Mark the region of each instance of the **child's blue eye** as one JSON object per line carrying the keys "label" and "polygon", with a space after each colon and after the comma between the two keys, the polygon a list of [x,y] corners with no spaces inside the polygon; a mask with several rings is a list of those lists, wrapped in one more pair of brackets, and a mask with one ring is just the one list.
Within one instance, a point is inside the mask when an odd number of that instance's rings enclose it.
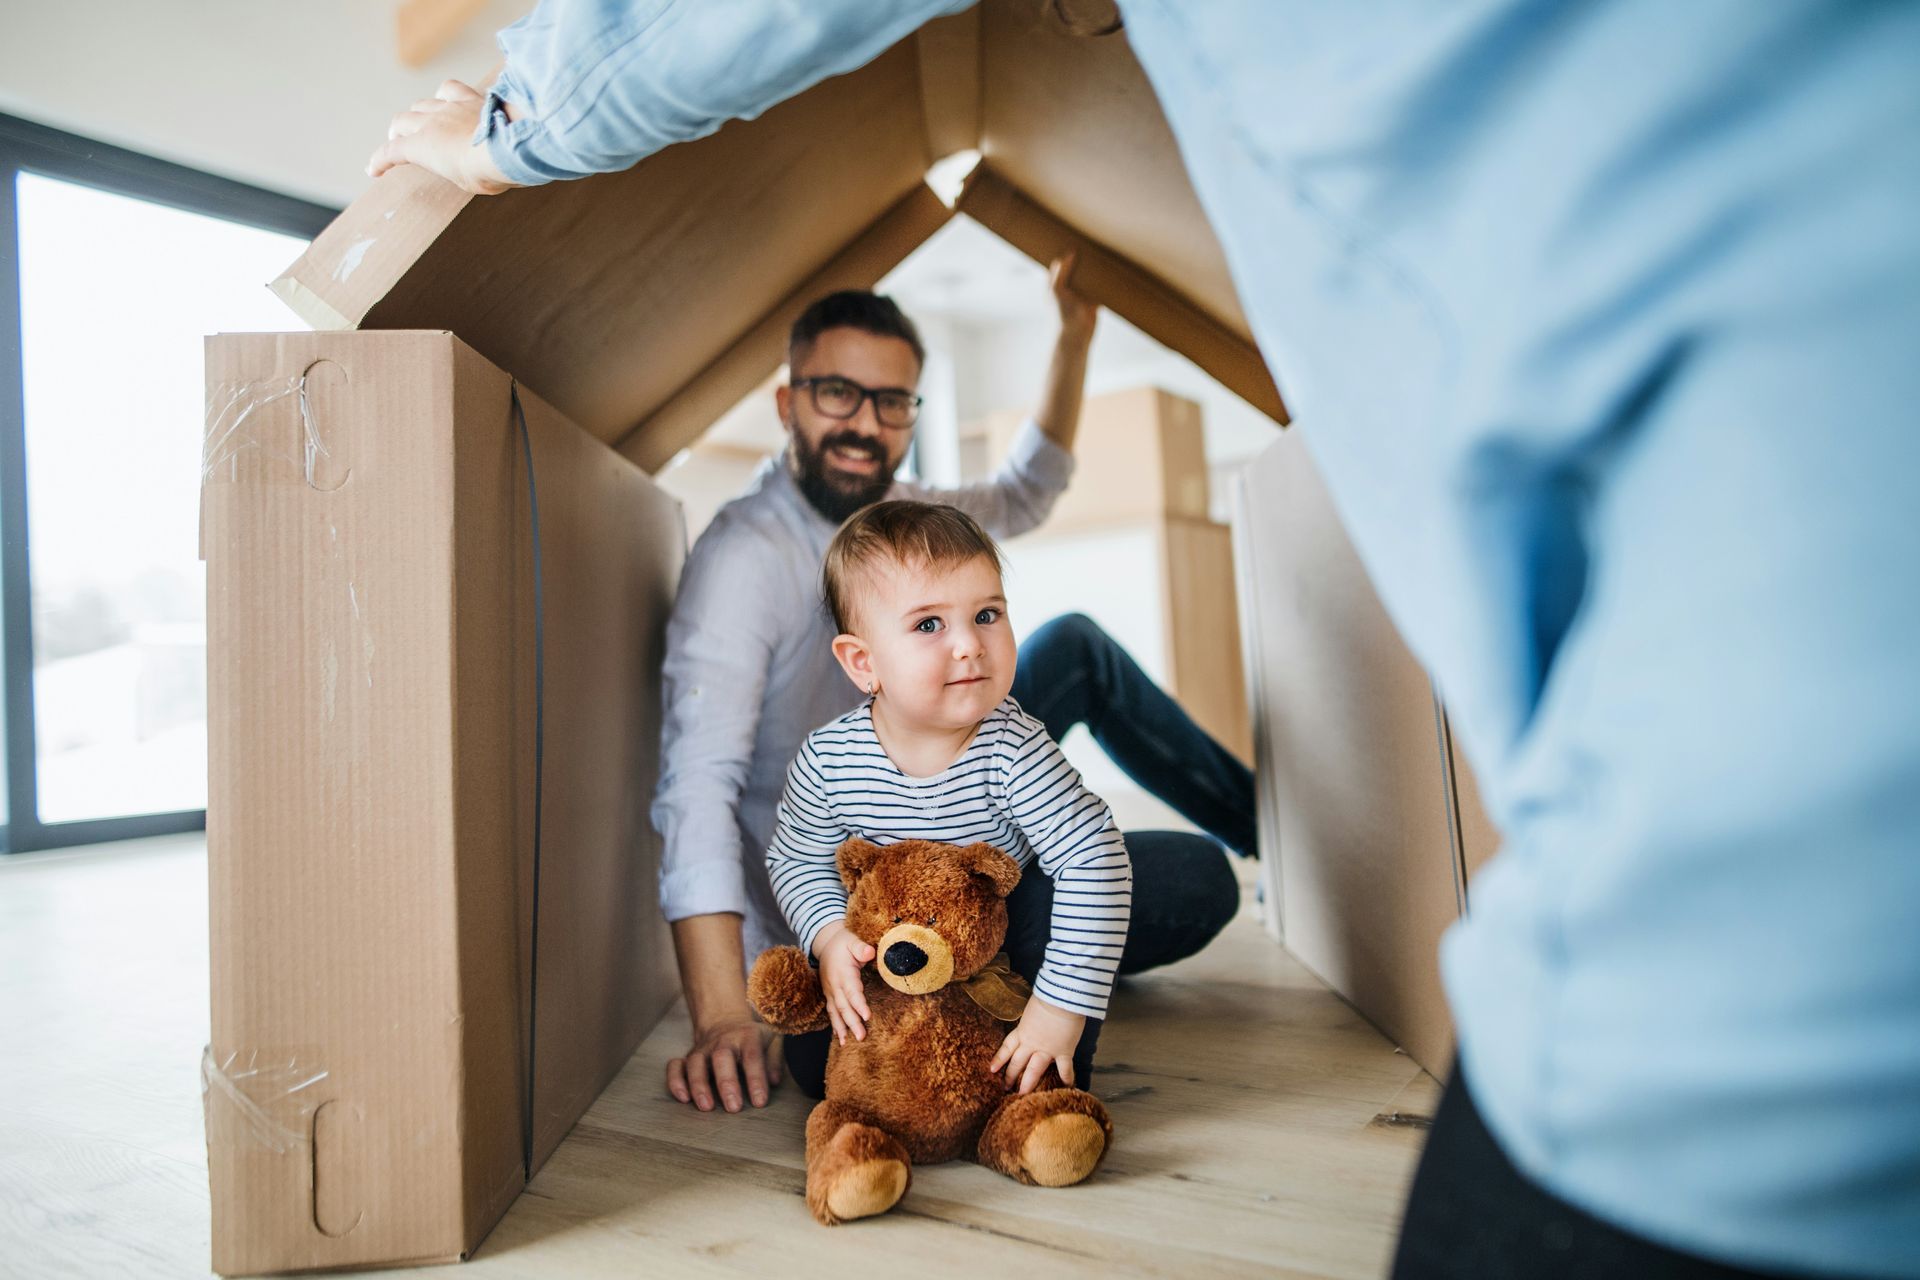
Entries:
{"label": "child's blue eye", "polygon": [[924,634],[935,634],[942,628],[942,621],[936,617],[927,617],[919,621],[915,626],[914,631]]}
{"label": "child's blue eye", "polygon": [[1003,612],[997,608],[989,607],[983,609],[976,615],[975,622],[979,625],[989,625],[999,620]]}

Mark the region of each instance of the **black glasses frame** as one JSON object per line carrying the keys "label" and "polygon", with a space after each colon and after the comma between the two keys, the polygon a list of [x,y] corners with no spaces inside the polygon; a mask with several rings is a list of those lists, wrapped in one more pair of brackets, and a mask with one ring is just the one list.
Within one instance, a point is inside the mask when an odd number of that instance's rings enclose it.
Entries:
{"label": "black glasses frame", "polygon": [[[924,397],[897,387],[870,388],[839,375],[826,375],[792,380],[789,385],[795,389],[806,389],[815,411],[831,419],[845,421],[857,416],[863,404],[869,400],[873,401],[875,420],[885,427],[902,430],[909,429],[915,425]],[[859,392],[859,397],[846,413],[837,413],[825,408],[819,401],[819,386],[824,383],[840,384]],[[905,423],[889,422],[881,413],[879,395],[906,395],[909,399],[910,416]]]}

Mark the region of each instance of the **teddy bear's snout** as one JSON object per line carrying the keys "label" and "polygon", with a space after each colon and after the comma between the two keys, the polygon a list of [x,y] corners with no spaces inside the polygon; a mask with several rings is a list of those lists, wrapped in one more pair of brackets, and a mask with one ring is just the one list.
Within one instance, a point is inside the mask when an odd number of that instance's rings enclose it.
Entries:
{"label": "teddy bear's snout", "polygon": [[942,936],[930,928],[918,924],[903,922],[888,930],[881,938],[877,947],[881,962],[875,967],[884,982],[905,994],[920,995],[940,989],[953,977],[954,959],[951,947]]}
{"label": "teddy bear's snout", "polygon": [[899,977],[906,977],[924,968],[928,960],[926,953],[919,947],[910,942],[900,941],[889,947],[884,958],[887,968]]}

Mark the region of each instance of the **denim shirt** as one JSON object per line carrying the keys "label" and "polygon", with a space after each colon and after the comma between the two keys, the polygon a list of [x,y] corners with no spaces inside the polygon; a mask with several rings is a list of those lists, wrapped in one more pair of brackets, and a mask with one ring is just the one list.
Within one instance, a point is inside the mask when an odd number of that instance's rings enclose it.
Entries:
{"label": "denim shirt", "polygon": [[[745,494],[722,507],[690,552],[670,616],[663,676],[662,767],[651,819],[665,841],[659,883],[666,919],[721,912],[741,913],[747,964],[768,947],[796,942],[770,886],[766,861],[788,768],[809,733],[859,705],[864,696],[840,669],[830,650],[835,631],[822,599],[820,578],[827,547],[837,527],[808,503],[781,457],[765,462]],[[896,481],[888,496],[952,503],[966,511],[996,538],[1016,536],[1041,524],[1070,479],[1073,459],[1029,420],[1017,434],[1007,460],[991,481],[938,491],[911,481]]]}
{"label": "denim shirt", "polygon": [[[812,83],[858,68],[936,16],[965,10],[974,0],[925,0],[877,5],[781,0],[548,0],[498,35],[507,65],[493,87],[481,131],[505,177],[523,186],[623,169],[666,145],[711,134],[730,118],[750,119]],[[526,109],[523,119],[510,123],[500,105],[503,99]]]}
{"label": "denim shirt", "polygon": [[[1131,44],[1158,96],[1267,358],[1386,606],[1446,697],[1505,845],[1471,885],[1470,917],[1448,933],[1442,960],[1467,1083],[1500,1144],[1527,1174],[1572,1203],[1658,1242],[1747,1266],[1920,1275],[1920,521],[1915,511],[1920,384],[1920,5],[1737,0],[1342,4],[1300,0],[1120,0]],[[490,131],[507,176],[526,182],[624,165],[865,61],[953,3],[570,3],[508,32],[505,86],[542,118]]]}

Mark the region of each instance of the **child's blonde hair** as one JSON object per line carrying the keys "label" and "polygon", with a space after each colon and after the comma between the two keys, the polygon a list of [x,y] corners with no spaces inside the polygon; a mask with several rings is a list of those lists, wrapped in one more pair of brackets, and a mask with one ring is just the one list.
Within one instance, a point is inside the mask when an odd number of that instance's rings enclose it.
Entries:
{"label": "child's blonde hair", "polygon": [[907,500],[890,500],[868,506],[847,519],[836,533],[826,553],[823,574],[823,595],[838,632],[850,633],[853,622],[852,598],[859,580],[878,565],[889,564],[935,569],[958,566],[979,557],[991,561],[997,573],[1005,570],[998,544],[968,515],[954,506]]}

